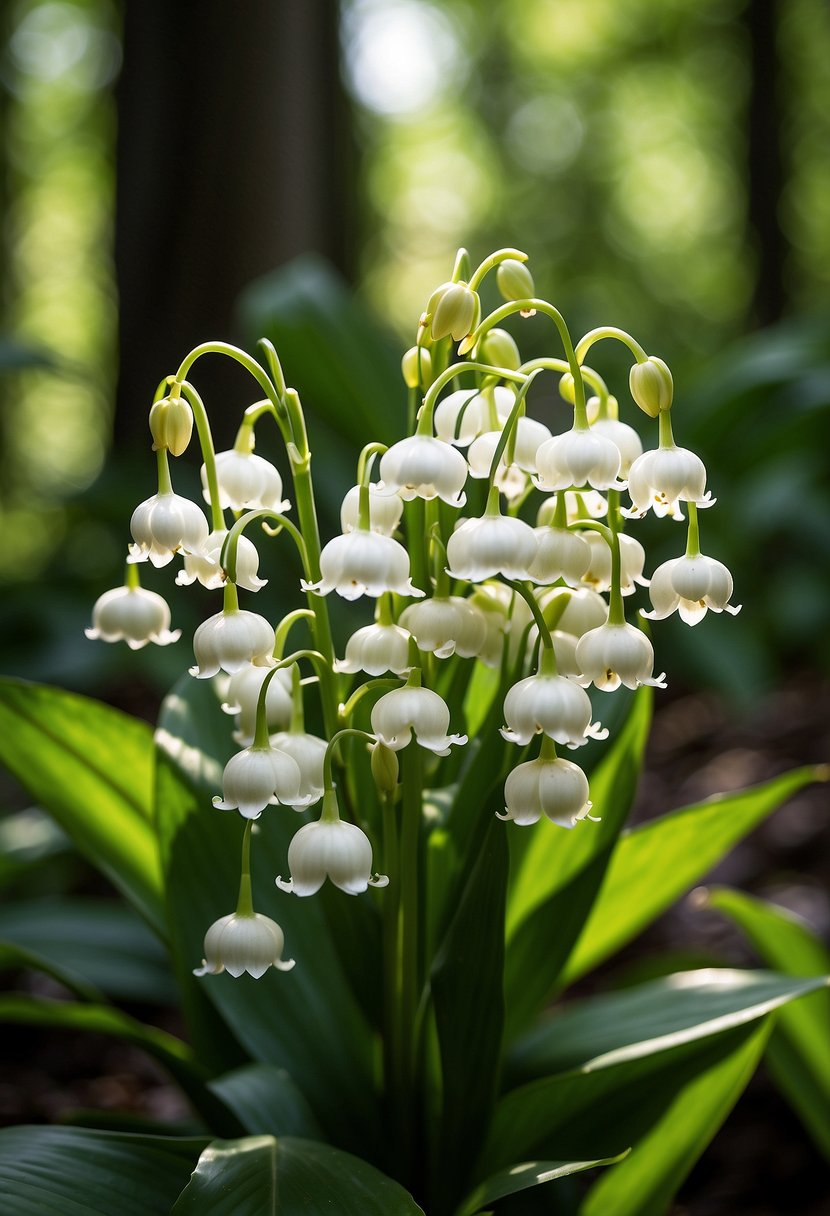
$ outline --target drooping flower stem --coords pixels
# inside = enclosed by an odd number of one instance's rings
[[[530,385],[540,373],[540,368],[527,376],[520,387],[510,413],[503,427],[492,458],[488,479],[491,490],[495,485],[495,479],[497,475],[500,461],[508,445],[514,446],[517,427],[519,418],[525,414],[525,402]]]
[[[621,553],[619,537],[620,524],[619,501],[619,492],[609,491],[609,508],[608,513],[609,527],[594,520],[579,520],[569,526],[572,529],[597,531],[603,537],[611,550],[611,566],[608,625],[625,625],[625,619],[621,588]]]
[[[187,382],[181,382],[180,388],[193,410],[194,419],[205,469],[208,493],[210,501],[211,527],[213,531],[223,531],[225,527],[224,515],[221,507],[215,457],[215,448],[207,412],[201,397],[195,388]]]
[[[507,380],[521,384],[526,378],[524,374],[504,368],[495,368],[487,364],[469,361],[464,361],[451,365],[435,379],[426,393],[417,425],[416,434],[433,436],[433,420],[434,410],[441,392],[445,386],[457,376],[465,372],[473,372],[482,374],[494,379]]]
[[[156,450],[158,479],[158,491],[160,494],[173,492],[172,482],[170,477],[167,448],[161,447]]]
[[[600,340],[608,338],[616,340],[627,346],[634,356],[637,363],[643,363],[648,361],[648,357],[642,346],[628,333],[616,327],[599,327],[586,334],[578,343],[576,347],[576,355],[581,364],[591,346]]]
[[[690,501],[686,503],[688,511],[688,519],[687,542],[685,556],[691,558],[700,556],[699,522],[698,517],[698,508],[696,503]]]
[[[659,439],[659,446],[661,449],[672,448],[675,446],[672,427],[670,410],[660,410],[658,423]]]
[[[547,370],[562,373],[570,372],[570,364],[565,360],[549,357],[540,357],[528,361],[520,366],[518,370],[528,375],[535,370]],[[581,374],[583,379],[596,393],[600,400],[600,414],[606,408],[609,394],[607,386],[602,377],[593,369],[582,365]]]
[[[469,285],[472,290],[477,290],[486,275],[500,263],[506,260],[514,260],[523,263],[528,262],[528,255],[520,250],[509,248],[503,248],[490,255],[481,262],[469,280]]]
[[[252,891],[250,869],[250,844],[253,821],[249,819],[246,822],[243,837],[241,860],[241,870],[239,891],[236,909],[236,916],[252,916],[254,912],[252,898]]]

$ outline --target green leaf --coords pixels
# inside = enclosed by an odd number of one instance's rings
[[[810,767],[794,770],[761,785],[708,800],[683,808],[631,830],[621,838],[582,934],[563,972],[562,982],[568,985],[632,939],[716,864],[742,838],[805,785],[817,780],[818,770]]]
[[[713,1066],[743,1042],[745,1027],[771,1011],[826,984],[825,979],[795,979],[770,973],[727,970],[707,970],[668,977],[640,987],[579,1002],[548,1018],[542,1027],[517,1044],[508,1062],[511,1080],[533,1079],[510,1092],[498,1103],[482,1161],[489,1162],[488,1170],[533,1155],[547,1155],[554,1143],[574,1158],[612,1155],[634,1144],[662,1116],[678,1087],[693,1079],[703,1068]]]
[[[56,819],[82,853],[109,877],[156,929],[161,925],[161,874],[157,846],[151,822],[153,770],[152,732],[144,723],[90,699],[60,690],[4,677],[0,681],[0,759],[36,801]]]
[[[821,990],[780,1011],[767,1050],[767,1060],[774,1078],[802,1119],[823,1153],[830,1158],[830,991]],[[804,923],[789,911],[728,888],[716,887],[707,891],[707,904],[731,918],[745,933],[763,961],[786,974],[800,976],[830,972],[830,953]]]
[[[206,1140],[169,1138],[61,1127],[21,1126],[0,1130],[0,1192],[4,1199],[4,1210],[12,1216],[111,1216],[116,1210],[120,1216],[155,1216],[168,1211],[184,1184]]]
[[[251,1064],[232,1071],[210,1082],[209,1088],[236,1116],[247,1133],[258,1135],[300,1136],[311,1139],[322,1139],[322,1133],[306,1100],[286,1071],[269,1065]]]
[[[263,1216],[332,1216],[424,1216],[412,1198],[397,1184],[364,1161],[329,1146],[309,1140],[260,1136],[228,1141],[215,1141],[202,1154],[192,1177],[173,1208],[170,1216]]]
[[[374,1041],[343,971],[350,960],[340,960],[333,948],[322,902],[278,892],[273,879],[286,871],[287,845],[305,817],[283,807],[267,809],[252,842],[252,873],[255,907],[279,923],[285,932],[286,957],[296,959],[297,966],[287,974],[271,969],[257,981],[246,975],[234,980],[227,973],[195,980],[188,973],[202,958],[204,933],[215,920],[233,910],[237,897],[243,824],[240,816],[215,810],[210,797],[221,788],[221,763],[234,748],[230,736],[230,719],[221,713],[215,692],[207,683],[188,679],[180,683],[164,704],[158,733],[158,827],[168,892],[170,933],[192,1034],[199,1037],[207,1025],[204,1002],[211,1002],[232,1034],[255,1060],[286,1069],[303,1092],[328,1136],[350,1147],[362,1146],[367,1153],[380,1139],[380,1118],[373,1077]],[[347,916],[349,900],[357,898],[336,891]],[[217,1031],[208,1027],[212,1043]]]
[[[651,689],[641,687],[634,698],[632,710],[619,737],[591,777],[591,795],[600,823],[583,822],[569,832],[543,821],[529,829],[507,825],[514,832],[533,832],[530,845],[523,850],[508,895],[508,945],[505,970],[506,1036],[509,1040],[530,1021],[554,993],[559,973],[588,916],[634,797],[651,720]]]
[[[593,1186],[579,1210],[581,1216],[604,1216],[611,1211],[616,1216],[660,1216],[667,1211],[673,1197],[695,1163],[717,1132],[754,1073],[768,1039],[771,1026],[769,1019],[764,1019],[757,1030],[725,1058],[699,1073],[677,1093],[664,1113],[619,1167],[605,1175]]]
[[[127,907],[109,900],[54,899],[22,901],[0,908],[0,939],[19,947],[50,968],[53,975],[74,988],[91,988],[115,998],[162,1004],[175,1003],[176,991],[163,949],[144,923]]]
[[[438,1165],[438,1185],[444,1209],[456,1199],[488,1123],[497,1091],[504,1011],[502,985],[504,946],[504,905],[507,870],[507,850],[502,825],[494,820],[490,825],[478,859],[432,969],[431,988],[441,1063],[443,1106],[435,1147]]]
[[[625,1158],[626,1153],[612,1157],[589,1161],[562,1162],[558,1161],[536,1161],[517,1165],[492,1176],[478,1186],[463,1202],[455,1216],[473,1216],[493,1203],[512,1194],[600,1166],[615,1164]]]

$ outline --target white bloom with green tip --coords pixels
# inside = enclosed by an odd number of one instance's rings
[[[733,579],[727,567],[717,560],[701,554],[670,559],[658,567],[651,579],[650,590],[653,612],[642,611],[642,616],[654,619],[664,619],[677,610],[684,623],[695,625],[704,618],[708,610],[718,613],[725,611],[733,615],[740,611],[740,606],[734,606],[729,603],[733,590]]]
[[[287,881],[278,876],[275,883],[281,890],[301,896],[309,896],[318,892],[327,877],[337,887],[349,894],[355,895],[366,891],[368,886],[381,887],[388,885],[388,876],[372,874],[373,857],[371,844],[365,833],[356,825],[338,819],[323,819],[300,828],[289,844],[287,857],[291,876]]]
[[[200,584],[209,589],[218,589],[224,586],[226,579],[225,573],[220,564],[222,547],[228,534],[227,530],[212,531],[206,541],[203,551],[197,554],[185,554],[183,569],[177,574],[176,581],[177,585],[188,585],[198,580]],[[255,546],[245,535],[239,535],[237,540],[236,573],[237,585],[248,591],[256,592],[266,585],[268,580],[258,578],[259,556]]]
[[[398,493],[403,500],[408,501],[418,498],[429,500],[437,497],[455,507],[462,507],[466,499],[463,489],[468,475],[467,462],[457,449],[439,439],[429,435],[415,434],[392,445],[382,456],[380,462],[380,473],[385,493]]]
[[[452,745],[466,743],[468,737],[458,734],[448,734],[450,712],[445,702],[437,693],[425,688],[407,685],[383,695],[372,708],[371,717],[372,730],[382,744],[394,751],[403,750],[410,742],[413,735],[419,745],[439,755],[448,755]]]
[[[216,472],[219,491],[219,506],[223,509],[229,508],[237,512],[252,509],[267,509],[281,514],[290,508],[290,502],[282,498],[283,490],[282,479],[279,472],[273,464],[253,452],[245,452],[232,449],[216,453]],[[203,464],[200,472],[205,500],[210,501],[206,469]]]
[[[194,635],[193,646],[197,664],[189,669],[191,675],[201,679],[209,678],[216,675],[220,669],[232,675],[246,667],[253,662],[262,663],[271,658],[275,642],[274,630],[263,616],[243,610],[218,612],[199,625]]]
[[[352,600],[364,595],[375,597],[390,591],[406,597],[420,597],[426,594],[412,584],[410,576],[410,560],[406,549],[391,537],[366,530],[358,529],[349,533],[335,537],[324,546],[320,558],[321,578],[315,582],[301,581],[302,590],[322,595],[335,591],[345,599]]]
[[[665,673],[656,678],[652,677],[654,654],[651,643],[642,631],[626,623],[606,623],[582,635],[576,647],[576,660],[581,674],[573,678],[584,687],[591,683],[603,691],[613,691],[622,684],[633,689],[641,685],[648,685],[665,688]]]
[[[398,625],[374,623],[357,630],[349,639],[346,645],[344,660],[335,660],[334,671],[341,673],[353,674],[362,671],[375,677],[390,671],[400,675],[409,667],[409,633]]]
[[[522,826],[535,824],[543,814],[553,823],[570,829],[580,820],[591,817],[589,813],[592,807],[589,797],[589,785],[584,772],[572,762],[559,758],[540,758],[519,764],[508,776],[505,785],[505,813],[497,813],[499,818],[512,821]]]

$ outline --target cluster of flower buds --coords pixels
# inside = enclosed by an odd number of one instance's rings
[[[176,582],[223,590],[223,609],[200,624],[193,639],[195,677],[224,679],[224,710],[235,717],[239,751],[225,767],[217,809],[238,811],[246,823],[239,905],[208,929],[204,972],[260,975],[270,966],[286,969],[280,927],[252,910],[248,861],[252,823],[271,805],[303,812],[322,799],[322,815],[298,828],[287,851],[288,879],[275,878],[281,891],[311,896],[327,879],[349,895],[389,881],[374,873],[370,819],[351,809],[344,819],[333,775],[342,736],[360,736],[368,745],[378,802],[394,811],[399,797],[398,752],[421,748],[431,782],[440,782],[440,759],[464,743],[461,701],[438,695],[455,687],[443,665],[478,661],[499,671],[504,740],[526,749],[541,735],[539,754],[518,764],[505,777],[503,818],[524,826],[545,818],[568,829],[591,816],[588,782],[582,769],[556,752],[606,738],[586,690],[664,686],[643,621],[626,618],[624,600],[648,586],[652,607],[638,616],[661,620],[676,611],[690,625],[712,612],[731,612],[732,578],[724,565],[700,552],[698,510],[713,505],[701,459],[675,443],[672,428],[673,382],[668,367],[619,329],[596,329],[574,345],[559,311],[536,294],[524,253],[501,249],[472,272],[462,250],[451,281],[436,289],[420,319],[416,345],[402,358],[403,379],[409,394],[411,433],[390,447],[371,442],[359,456],[356,483],[343,498],[340,533],[319,548],[306,430],[298,395],[286,387],[275,351],[266,342],[267,369],[233,347],[214,342],[196,349],[160,387],[149,416],[159,473],[158,492],[133,512],[126,585],[99,598],[87,636],[138,645],[174,642],[167,604],[138,584],[138,563],[166,566],[178,553],[184,561]],[[236,357],[269,393],[246,409],[233,450],[214,453],[203,402],[186,377],[196,358],[211,350]],[[254,522],[299,552],[306,604],[277,623],[238,605],[238,588],[256,595],[265,584],[249,529]],[[619,419],[618,401],[585,360],[591,346],[606,337],[621,341],[631,353],[630,396],[658,430],[656,446],[645,451],[638,431]],[[687,524],[685,551],[644,577],[647,560],[642,544],[623,529],[649,511]],[[557,376],[561,396],[573,406],[573,424],[559,435],[526,413],[529,387],[544,371]],[[202,451],[202,484],[211,515],[173,492],[167,459],[187,449],[195,420]],[[546,317],[555,324],[561,355],[523,361],[515,339],[500,324],[512,315]],[[332,592],[348,600],[374,599],[373,617],[356,630],[337,659],[332,646],[328,599]],[[254,452],[255,429],[262,418],[274,421],[285,444],[299,523],[293,522],[278,468]],[[304,696],[314,686],[325,737],[305,732]],[[492,269],[504,303],[482,318],[480,288]],[[311,647],[282,658],[288,632],[300,620],[309,628]],[[370,701],[369,731],[352,724],[363,697]]]

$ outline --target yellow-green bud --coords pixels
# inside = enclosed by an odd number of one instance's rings
[[[414,346],[404,353],[401,364],[403,378],[407,387],[413,389],[428,386],[432,380],[432,362],[430,352],[422,346]]]
[[[526,264],[513,259],[509,259],[499,263],[496,274],[498,288],[506,301],[510,301],[533,298],[536,293],[532,276]]]
[[[569,372],[563,374],[559,382],[559,388],[560,396],[567,402],[571,404],[575,404],[575,385],[573,375]]]
[[[149,413],[149,424],[153,439],[153,450],[165,448],[174,456],[180,456],[186,449],[190,441],[193,425],[193,412],[188,402],[177,396],[164,398],[154,403]]]
[[[511,335],[503,329],[493,328],[485,334],[478,346],[478,359],[493,366],[517,371],[521,364],[521,358],[517,345]]]
[[[650,417],[657,417],[659,413],[670,409],[673,401],[673,381],[671,373],[665,362],[657,357],[650,357],[644,362],[635,364],[631,367],[629,380],[631,395],[638,406]]]
[[[431,319],[431,332],[433,340],[438,340],[448,335],[458,342],[467,337],[475,328],[480,318],[480,302],[477,294],[464,282],[447,284],[437,297]]]
[[[399,765],[396,752],[377,741],[371,748],[371,772],[377,788],[384,793],[392,793],[398,784],[399,774]]]

